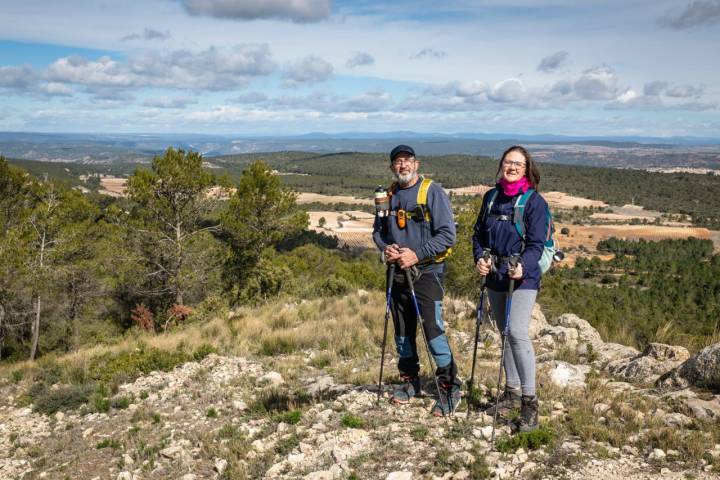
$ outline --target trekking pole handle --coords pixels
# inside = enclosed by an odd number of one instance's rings
[[[491,251],[489,248],[485,248],[481,257],[481,259],[485,260],[486,261],[490,259],[491,259]],[[481,290],[485,287],[487,276],[487,275],[483,275],[485,276],[482,276],[480,282],[480,286]],[[489,275],[490,271],[488,274]]]

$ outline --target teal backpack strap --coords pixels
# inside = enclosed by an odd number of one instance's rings
[[[518,233],[524,241],[525,235],[525,230],[524,213],[525,207],[530,197],[535,191],[534,189],[530,188],[519,197],[514,205],[513,222]]]
[[[482,219],[484,223],[489,213],[490,212],[498,193],[498,189],[497,188],[493,188],[490,192],[488,201],[485,207],[484,207]]]

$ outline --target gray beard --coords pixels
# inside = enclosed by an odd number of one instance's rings
[[[404,175],[396,173],[394,173],[394,176],[397,181],[402,185],[407,185],[413,181],[418,176],[417,172],[413,172]]]

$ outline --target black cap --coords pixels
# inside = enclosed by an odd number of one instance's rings
[[[396,157],[402,153],[406,153],[409,154],[414,157],[415,155],[413,148],[407,145],[402,145],[402,144],[397,146],[391,151],[390,155],[390,159],[391,163]]]

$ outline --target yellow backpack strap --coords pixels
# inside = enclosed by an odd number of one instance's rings
[[[427,178],[423,177],[418,193],[417,200],[416,204],[426,207],[427,203],[428,190],[433,181],[432,179]],[[429,222],[431,218],[430,213],[428,208],[423,208],[425,215],[425,221]]]

